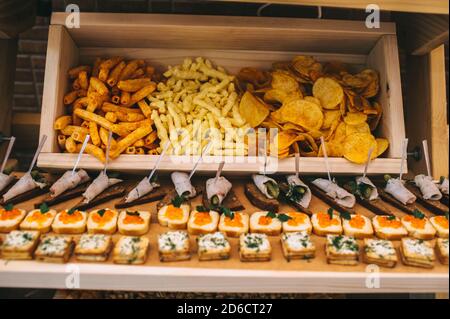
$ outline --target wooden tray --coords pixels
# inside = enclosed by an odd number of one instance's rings
[[[326,263],[324,251],[325,238],[311,235],[317,247],[317,257],[311,261],[300,260],[286,261],[282,254],[279,236],[270,239],[273,248],[272,261],[256,263],[241,263],[238,256],[238,239],[231,238],[232,251],[230,260],[207,262],[200,262],[195,252],[196,248],[195,238],[191,235],[191,248],[193,255],[190,261],[164,263],[159,261],[156,240],[158,234],[168,230],[157,223],[155,203],[134,207],[151,211],[152,215],[152,222],[148,236],[150,243],[149,256],[145,265],[114,265],[111,256],[107,263],[81,263],[72,258],[68,264],[61,265],[30,261],[10,261],[0,260],[0,287],[74,288],[70,285],[77,282],[79,273],[79,288],[86,289],[168,291],[242,292],[322,292],[333,293],[344,292],[367,293],[390,292],[449,292],[449,268],[437,261],[434,269],[430,270],[404,266],[400,261],[394,269],[379,268],[379,274],[374,274],[372,269],[362,262],[357,266],[346,266],[330,265]],[[257,211],[249,202],[243,193],[243,180],[232,179],[235,192],[246,208],[244,212],[251,213]],[[314,196],[310,207],[313,212],[326,211],[328,206]],[[380,275],[379,288],[366,288],[366,282],[376,275]],[[359,213],[371,217],[376,215],[358,205],[354,209]],[[63,204],[56,205],[55,209],[63,209],[76,203],[78,198]],[[32,210],[34,202],[27,202],[16,207]],[[281,205],[280,212],[288,212],[294,210],[289,206]],[[391,206],[393,213],[400,217],[405,214]],[[193,206],[200,204],[201,195],[193,201]],[[164,180],[161,187],[169,187],[168,181]],[[112,207],[116,200],[101,207]],[[432,215],[424,209],[426,215]],[[114,236],[115,241],[119,235]]]
[[[337,60],[349,64],[355,71],[369,66],[380,73],[380,89],[378,100],[383,109],[383,117],[376,134],[388,138],[390,145],[385,157],[374,160],[369,168],[369,173],[398,173],[400,169],[401,143],[405,136],[399,62],[395,24],[384,22],[379,29],[368,29],[362,21],[244,17],[163,15],[141,14],[80,13],[82,28],[65,28],[66,13],[55,13],[52,17],[49,33],[42,110],[40,135],[46,134],[49,139],[38,159],[38,167],[59,170],[70,168],[77,155],[59,153],[53,125],[55,119],[64,114],[65,107],[61,101],[68,88],[67,70],[81,63],[89,63],[99,56],[123,56],[128,59],[136,58],[145,59],[160,69],[180,63],[187,57],[203,56],[235,75],[243,66],[269,69],[274,61],[288,61],[298,54],[314,55],[320,62]],[[123,155],[110,163],[110,169],[133,172],[144,172],[154,165],[157,156],[147,155]],[[233,162],[227,157],[224,171],[237,174],[262,171],[264,161],[245,156],[241,162]],[[160,166],[161,170],[191,170],[193,160],[188,156],[165,157]],[[363,170],[363,166],[352,163],[343,158],[331,158],[330,166],[334,173],[352,173]],[[304,173],[326,172],[322,158],[302,158],[300,164]],[[268,167],[269,171],[284,173],[294,171],[294,158],[280,160],[276,167]],[[204,172],[214,172],[222,157],[207,157],[198,169]],[[79,166],[88,169],[101,169],[104,165],[90,155],[84,155]]]

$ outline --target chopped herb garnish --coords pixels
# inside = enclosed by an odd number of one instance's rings
[[[103,216],[106,210],[105,209],[101,209],[97,211],[97,213],[100,217],[104,217]]]
[[[46,204],[45,202],[41,204],[39,208],[41,213],[44,214],[48,212],[50,210],[47,204],[47,202]]]
[[[11,203],[8,204],[4,206],[5,211],[11,211],[13,209],[14,205]]]
[[[223,215],[224,213],[224,215],[232,220],[233,220],[235,215],[234,212],[233,212],[228,208],[224,207],[220,207],[219,210]]]
[[[349,212],[345,211],[344,211],[340,213],[340,217],[346,220],[351,220],[351,214]]]
[[[278,214],[277,217],[281,222],[285,222],[291,219],[292,219],[292,217],[286,214]]]
[[[202,205],[198,205],[197,207],[196,205],[196,210],[199,212],[209,212],[210,210]]]
[[[393,215],[389,216],[388,215],[387,220],[393,221],[391,220],[395,220],[397,218]]]
[[[413,216],[418,219],[424,219],[425,217],[425,216],[422,212],[417,209],[415,209],[412,213]]]
[[[187,198],[183,195],[181,196],[177,195],[171,202],[174,207],[178,207],[179,208],[186,199]]]
[[[266,217],[272,218],[276,218],[277,214],[273,212],[269,211],[266,215]]]
[[[134,211],[126,211],[126,214],[130,216],[140,216],[139,212],[137,211],[132,212]]]
[[[333,215],[334,211],[333,208],[330,207],[327,212],[328,216],[329,214],[330,219],[333,219]]]
[[[70,209],[66,212],[68,213],[66,214],[71,215],[77,211],[78,210],[74,207]]]

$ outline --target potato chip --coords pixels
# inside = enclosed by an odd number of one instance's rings
[[[312,89],[313,93],[313,96],[319,99],[323,108],[328,109],[334,109],[338,107],[344,97],[344,93],[342,88],[340,84],[333,79],[328,77],[319,78],[314,84]]]
[[[273,89],[280,90],[288,93],[290,92],[294,92],[299,90],[299,85],[295,78],[285,71],[284,71],[278,70],[280,71],[275,71],[271,73],[272,77],[272,80],[271,85]]]
[[[251,127],[255,127],[262,123],[266,118],[270,112],[269,108],[262,102],[249,92],[247,90],[242,97],[239,106],[239,111],[242,117],[248,122]]]
[[[373,106],[377,111],[377,114],[373,120],[372,118],[370,122],[369,123],[369,124],[371,131],[374,131],[377,127],[380,121],[382,114],[383,110],[380,104],[374,101]]]
[[[322,126],[323,122],[323,114],[320,108],[317,104],[301,99],[291,100],[286,103],[279,109],[281,117],[284,121],[293,123],[301,126],[307,129],[314,129],[318,130]]]
[[[349,125],[359,125],[365,123],[367,120],[367,115],[363,113],[357,112],[349,112],[344,118],[344,122]]]
[[[346,127],[346,136],[351,135],[355,133],[366,133],[370,134],[370,129],[369,125],[365,122],[357,125],[351,125],[347,124]]]
[[[389,142],[387,139],[383,138],[376,138],[377,146],[377,147],[376,157],[378,157],[384,153],[387,149],[389,146]]]
[[[335,131],[334,136],[334,140],[341,142],[344,140],[347,134],[346,133],[346,123],[344,122],[340,122]]]
[[[327,110],[323,112],[324,116],[323,124],[321,128],[324,130],[330,129],[333,123],[341,117],[340,110]]]
[[[285,92],[285,91],[278,89],[270,89],[266,91],[263,98],[265,102],[270,103],[280,103],[282,104],[284,100],[288,97],[288,93]]]
[[[314,103],[318,105],[322,108],[320,101],[320,100],[312,96],[305,96],[304,99],[310,102]]]
[[[350,161],[358,164],[362,164],[366,162],[368,153],[371,148],[374,150],[372,154],[371,159],[376,158],[377,150],[377,142],[374,137],[370,134],[364,133],[355,133],[346,137],[344,141],[344,150],[343,155],[346,159]]]
[[[327,156],[332,157],[342,157],[343,155],[343,147],[342,143],[339,143],[335,141],[330,141],[324,143],[327,152]],[[322,145],[321,147],[319,147],[319,148],[317,156],[320,157],[324,157]]]
[[[305,132],[305,129],[300,126],[296,125],[297,124],[289,123],[290,122],[286,123],[281,127],[284,130],[292,130],[298,132]]]

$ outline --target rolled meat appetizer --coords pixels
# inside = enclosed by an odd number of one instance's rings
[[[67,171],[51,186],[50,191],[50,196],[55,198],[67,190],[75,188],[77,186],[90,180],[90,178],[86,171],[81,169],[76,172],[72,173],[72,171]]]
[[[7,187],[14,179],[14,177],[10,175],[7,175],[3,173],[0,173],[0,191],[1,191]]]
[[[447,178],[442,177],[440,181],[439,188],[442,194],[449,195],[449,179]],[[0,189],[1,191],[1,186]]]
[[[307,185],[299,178],[295,175],[287,175],[287,181],[289,185],[289,190],[286,196],[291,200],[297,203],[303,207],[308,208],[312,197],[311,191]]]
[[[318,178],[311,182],[327,194],[326,195],[334,200],[338,204],[344,207],[349,208],[353,208],[355,204],[356,200],[355,196],[344,189],[340,187],[334,182],[327,179]]]
[[[431,177],[423,174],[418,174],[420,175],[415,176],[414,181],[416,185],[420,190],[425,200],[439,200],[443,197],[438,187],[433,181]]]
[[[149,193],[154,189],[160,186],[158,183],[152,182],[147,178],[149,177],[144,177],[138,184],[138,185],[134,188],[126,195],[125,200],[126,204],[134,201]]]
[[[105,190],[109,187],[118,183],[122,182],[122,180],[121,179],[113,178],[109,178],[106,173],[102,171],[98,176],[97,178],[93,180],[93,181],[82,195],[84,198],[83,203],[88,203]]]
[[[386,184],[385,191],[391,195],[396,199],[402,203],[404,205],[413,204],[416,200],[416,196],[409,191],[404,185],[404,182],[402,181],[398,178],[390,178],[387,182]]]
[[[176,191],[179,196],[183,196],[187,198],[192,198],[196,196],[196,191],[195,187],[191,184],[188,173],[178,172],[174,172],[171,174],[171,178],[174,185]]]
[[[8,200],[13,198],[26,192],[32,190],[36,188],[43,188],[48,184],[35,181],[32,176],[31,173],[27,173],[21,177],[3,196],[3,201],[8,201]]]
[[[279,189],[278,183],[273,179],[264,175],[254,174],[252,176],[253,181],[257,187],[266,197],[270,199],[274,199],[278,198],[280,190]]]
[[[210,203],[215,206],[220,205],[225,198],[232,187],[232,185],[224,176],[220,176],[217,178],[211,178],[206,181],[206,190],[207,198]]]
[[[357,193],[363,198],[367,200],[374,200],[379,198],[379,196],[378,191],[376,187],[369,178],[361,176],[356,178],[357,189]]]

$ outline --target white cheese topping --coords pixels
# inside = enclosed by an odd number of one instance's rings
[[[35,232],[27,231],[11,231],[6,237],[4,244],[4,246],[17,247],[22,247],[27,245],[34,240],[35,236]]]
[[[198,242],[199,249],[202,250],[217,249],[226,248],[230,247],[230,245],[223,233],[219,232],[217,232],[210,234],[206,234],[202,236],[199,237]]]
[[[354,254],[358,252],[359,248],[358,244],[354,237],[347,236],[341,235],[328,235],[327,238],[327,242],[329,246],[334,247],[336,252],[342,254]]]
[[[66,237],[58,236],[48,236],[43,239],[38,248],[39,251],[47,255],[51,255],[62,252],[66,249],[68,244],[68,240]]]
[[[121,241],[120,242],[120,255],[125,256],[135,256],[139,253],[140,245],[141,240],[140,237],[130,236],[128,237],[122,237]]]
[[[396,252],[394,247],[391,241],[387,240],[382,240],[372,239],[367,241],[367,244],[365,248],[366,252],[371,252],[381,257],[388,256],[396,255]]]
[[[188,235],[186,232],[182,231],[171,231],[173,232],[168,232],[160,235],[158,239],[159,250],[162,251],[176,251],[184,249],[188,240]]]
[[[309,248],[313,247],[310,237],[306,231],[301,232],[283,233],[282,236],[283,241],[291,248],[297,250]]]
[[[257,251],[270,249],[270,244],[266,234],[262,234],[256,233],[252,233],[250,234],[246,234],[244,238],[244,243],[245,247],[251,250]]]
[[[95,234],[91,235],[89,234],[85,234],[81,236],[79,243],[78,243],[80,248],[86,249],[90,250],[105,246],[108,236],[103,234]]]
[[[410,254],[417,254],[422,256],[431,257],[433,254],[433,249],[427,244],[423,240],[409,239],[405,239],[404,242],[405,247]]]

